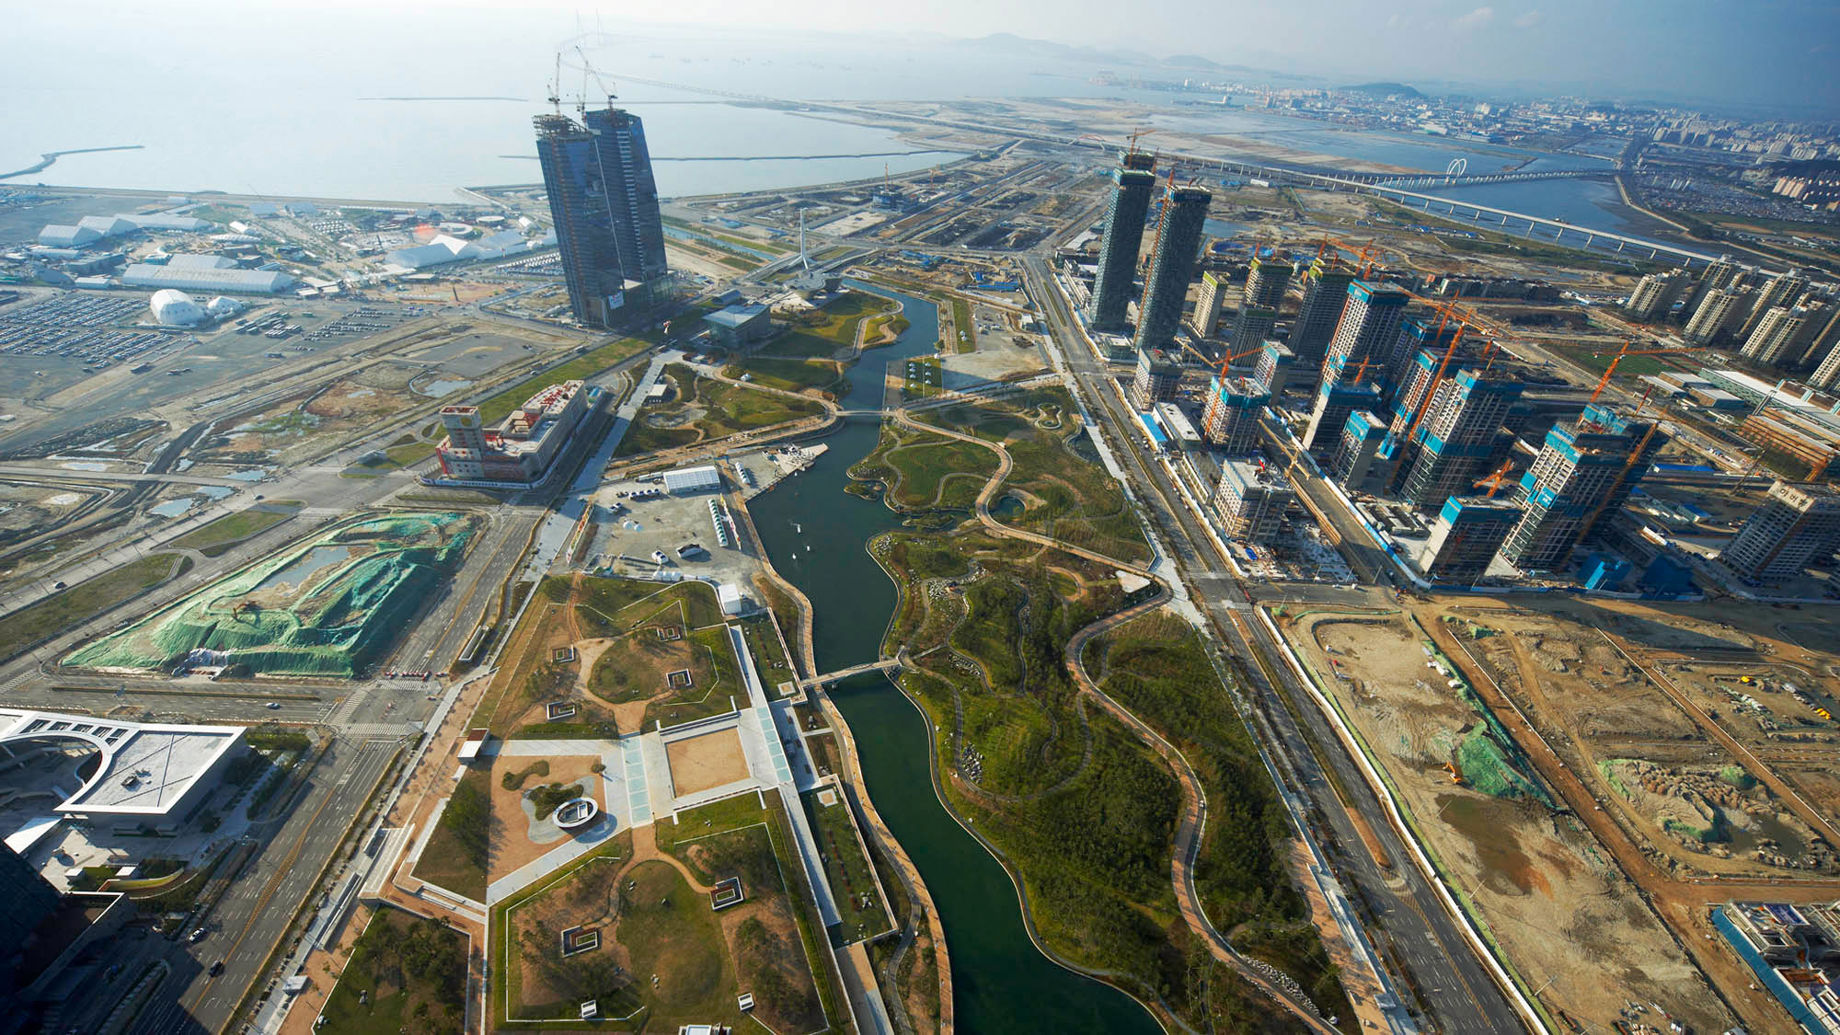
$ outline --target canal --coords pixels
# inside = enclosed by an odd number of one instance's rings
[[[1156,1033],[1160,1026],[1138,1003],[1116,989],[1059,967],[1034,948],[1022,921],[1018,898],[1006,871],[947,812],[934,793],[928,764],[933,745],[922,713],[881,676],[865,676],[841,685],[833,695],[861,751],[861,767],[875,807],[920,871],[940,914],[951,958],[957,1029],[970,1034],[1024,1031]],[[872,419],[853,419],[824,440],[830,449],[808,470],[754,499],[749,508],[776,568],[810,598],[814,611],[814,648],[819,669],[827,671],[875,659],[897,600],[896,587],[864,548],[871,537],[900,526],[884,504],[847,493],[848,469],[876,447],[880,424]],[[850,281],[850,286],[899,300],[911,325],[896,344],[868,351],[852,371],[844,408],[880,408],[884,366],[931,353],[939,335],[936,309],[932,302]]]

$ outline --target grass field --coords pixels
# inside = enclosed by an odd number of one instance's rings
[[[148,555],[67,589],[55,593],[50,597],[0,619],[0,660],[13,657],[68,628],[90,620],[141,593],[177,577],[190,568],[192,562],[178,553],[160,553]]]
[[[480,418],[487,426],[497,424],[539,390],[551,384],[590,377],[648,348],[651,343],[640,338],[623,338],[570,360],[556,367],[504,389],[479,403]]]
[[[975,352],[977,347],[976,329],[970,303],[962,297],[952,296],[951,301],[954,325],[956,333],[955,352],[963,354]]]
[[[827,966],[820,939],[825,937],[803,870],[792,851],[788,819],[776,802],[763,809],[755,795],[742,795],[683,813],[675,825],[660,824],[655,828],[658,846],[682,861],[706,885],[731,876],[740,878],[748,902],[722,911],[738,975],[756,995],[759,1019],[781,1032],[812,1032],[824,1027],[824,1018],[841,1018],[839,990]]]
[[[1001,402],[980,404],[965,403],[926,413],[925,422],[1005,443],[1014,465],[1002,488],[1017,499],[1021,512],[1002,516],[1005,523],[1053,537],[1124,561],[1148,561],[1151,552],[1142,528],[1116,479],[1098,462],[1082,432],[1073,403],[1062,388],[1038,388]]]
[[[991,449],[889,425],[883,428],[882,439],[876,451],[852,468],[852,476],[883,481],[887,500],[899,509],[912,510],[936,507],[969,509],[999,462]]]
[[[481,769],[468,771],[455,785],[450,799],[417,864],[415,875],[422,880],[479,901],[485,900],[490,847],[491,827],[489,772]]]
[[[1251,736],[1205,655],[1206,649],[1192,628],[1170,614],[1158,613],[1135,620],[1089,643],[1083,662],[1106,693],[1178,746],[1194,767],[1208,797],[1209,821],[1196,867],[1196,884],[1210,919],[1242,949],[1293,975],[1325,1012],[1349,1015],[1336,971],[1308,920],[1304,900],[1290,880],[1281,849],[1292,832]]]
[[[679,447],[744,431],[755,430],[823,413],[823,406],[814,400],[794,399],[780,394],[698,377],[688,365],[672,364],[666,371],[678,389],[678,398],[666,405],[647,408],[630,428],[615,455],[628,456],[665,448]],[[676,426],[654,427],[653,419],[687,416],[696,412],[695,419]]]
[[[896,304],[879,296],[857,291],[845,291],[818,310],[789,317],[789,328],[761,346],[756,354],[769,357],[801,359],[830,358],[839,349],[854,346],[860,325],[866,320],[891,312]]]
[[[901,677],[901,686],[928,714],[937,733],[936,762],[949,804],[1003,856],[1021,882],[1036,929],[1053,952],[1084,967],[1111,972],[1113,980],[1141,997],[1166,1003],[1182,1028],[1260,1032],[1275,1022],[1258,993],[1213,960],[1182,921],[1170,882],[1170,845],[1180,809],[1179,786],[1163,760],[1124,726],[1077,693],[1060,655],[1074,631],[1131,603],[1105,566],[961,525],[934,530],[909,529],[876,540],[871,549],[905,589],[883,647],[905,646],[916,666]],[[1232,904],[1232,934],[1316,988],[1328,990],[1314,929],[1275,903],[1296,900],[1285,873],[1272,869],[1282,857],[1279,827],[1263,809],[1276,803],[1242,731],[1220,749],[1237,762],[1243,785],[1210,791],[1205,865],[1209,903]],[[1165,686],[1207,715],[1188,733],[1214,746],[1238,726],[1230,700],[1200,654],[1182,654]],[[1128,675],[1163,679],[1162,668],[1121,655],[1105,674],[1113,687]],[[979,433],[1025,436],[1030,422],[1020,414],[995,413],[980,422]],[[1193,634],[1178,624],[1156,633],[1185,653]],[[1260,887],[1238,899],[1242,876]]]
[[[401,1031],[433,1035],[459,1035],[465,1024],[466,936],[431,920],[387,907],[376,912],[357,942],[322,1012],[325,1022],[318,1030],[325,1035],[384,1035]]]
[[[1704,359],[1705,353],[1694,352],[1679,357],[1631,355],[1624,358],[1617,365],[1617,377],[1626,380],[1637,376],[1696,369]],[[1561,356],[1593,374],[1601,374],[1616,357],[1617,345],[1587,347],[1547,344],[1544,348]]]
[[[289,506],[277,503],[263,503],[219,518],[172,541],[168,545],[177,549],[197,549],[209,558],[219,556],[237,543],[288,520],[298,511],[298,506]]]
[[[739,623],[763,686],[771,693],[780,683],[795,679],[795,674],[770,617],[763,614],[743,619]]]
[[[786,391],[800,392],[810,389],[818,389],[840,397],[845,391],[843,365],[837,361],[826,359],[801,360],[758,356],[750,356],[731,363],[722,372],[732,378],[750,377],[755,382]]]

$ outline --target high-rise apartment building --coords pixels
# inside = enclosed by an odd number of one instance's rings
[[[1348,299],[1328,348],[1324,362],[1324,378],[1328,377],[1329,365],[1339,363],[1350,370],[1366,363],[1366,380],[1384,384],[1386,366],[1391,360],[1409,298],[1405,292],[1389,285],[1355,281],[1347,288]]]
[[[1258,444],[1259,416],[1272,395],[1259,383],[1243,377],[1222,379],[1217,374],[1210,382],[1202,415],[1202,435],[1208,442],[1236,455],[1251,452]]]
[[[1326,363],[1326,369],[1302,442],[1306,450],[1320,463],[1326,461],[1339,443],[1340,433],[1350,414],[1358,410],[1376,411],[1381,408],[1382,394],[1378,385],[1361,378],[1361,373],[1346,369],[1337,358],[1333,357]]]
[[[1682,312],[1683,317],[1690,318],[1709,293],[1736,285],[1743,276],[1743,269],[1726,256],[1722,256],[1704,269],[1688,294]]]
[[[1795,307],[1809,284],[1807,279],[1793,272],[1782,272],[1763,284],[1757,291],[1753,302],[1738,334],[1748,339],[1767,314],[1776,307]]]
[[[1824,484],[1792,484],[1779,481],[1772,485],[1764,503],[1748,518],[1736,537],[1719,553],[1719,560],[1739,573],[1752,578],[1780,579],[1799,575],[1811,561],[1840,547],[1840,495]]]
[[[1213,502],[1229,537],[1251,542],[1267,541],[1275,535],[1286,511],[1295,498],[1294,490],[1279,472],[1260,461],[1229,459],[1222,463],[1222,471]]]
[[[1179,186],[1166,191],[1150,271],[1147,277],[1135,340],[1139,348],[1168,348],[1174,343],[1201,244],[1211,193],[1202,188]]]
[[[1522,382],[1488,377],[1472,370],[1464,370],[1438,384],[1411,440],[1418,451],[1406,475],[1402,500],[1421,509],[1439,508],[1449,496],[1467,494],[1493,454],[1500,425],[1524,388]]]
[[[1478,496],[1468,497],[1452,496],[1445,501],[1427,539],[1415,558],[1420,571],[1433,581],[1456,585],[1472,585],[1482,578],[1506,538],[1521,516],[1520,510],[1510,502]]]
[[[1746,295],[1741,289],[1721,288],[1707,293],[1693,312],[1684,329],[1683,336],[1690,344],[1701,345],[1708,344],[1720,338],[1741,308]]]
[[[670,282],[658,196],[641,119],[628,111],[611,108],[584,112],[581,123],[559,113],[536,116],[537,147],[573,315],[581,324],[608,327],[627,312],[644,312],[669,295]]]
[[[1676,270],[1645,275],[1632,291],[1625,306],[1627,314],[1636,320],[1652,321],[1664,318],[1670,313],[1672,306],[1687,286],[1687,279]]]
[[[1334,335],[1347,301],[1348,288],[1356,278],[1355,270],[1333,257],[1316,259],[1303,276],[1303,294],[1298,314],[1286,343],[1295,356],[1300,376],[1308,376],[1313,381],[1321,376],[1327,348]]]
[[[1260,305],[1243,304],[1237,314],[1230,346],[1232,355],[1242,354],[1259,347],[1261,343],[1269,339],[1275,326],[1277,314],[1276,309]]]
[[[1275,341],[1266,341],[1255,364],[1254,379],[1274,398],[1282,395],[1295,369],[1295,356],[1288,347]]]
[[[1242,296],[1242,306],[1259,306],[1280,311],[1293,271],[1291,263],[1254,257],[1251,261]]]
[[[1180,382],[1181,368],[1179,364],[1160,351],[1141,348],[1138,352],[1131,393],[1134,404],[1141,410],[1149,410],[1155,403],[1174,399]]]
[[[1776,306],[1764,314],[1757,322],[1741,350],[1742,355],[1760,364],[1775,366],[1785,364],[1790,347],[1799,335],[1809,316],[1808,311],[1799,307]]]
[[[1391,398],[1398,399],[1411,382],[1415,360],[1423,352],[1430,351],[1441,359],[1458,335],[1458,325],[1447,321],[1417,316],[1407,316],[1401,320],[1399,333],[1389,356],[1374,358],[1382,364],[1378,377]]]
[[[1504,543],[1502,555],[1521,570],[1552,571],[1563,568],[1575,547],[1618,511],[1667,437],[1650,423],[1620,416],[1604,405],[1590,404],[1576,422],[1555,427],[1547,434],[1544,446],[1520,482],[1513,502],[1523,513]]]
[[[1214,337],[1230,290],[1230,282],[1226,276],[1211,270],[1203,273],[1198,299],[1190,325],[1197,337],[1205,339]]]
[[[1386,422],[1371,412],[1360,410],[1350,414],[1343,426],[1336,449],[1329,458],[1327,469],[1332,476],[1351,492],[1373,492],[1379,487],[1370,484],[1378,451],[1387,434]]]
[[[1092,294],[1088,303],[1087,315],[1092,327],[1102,331],[1122,331],[1128,327],[1129,304],[1134,294],[1134,281],[1146,218],[1155,183],[1153,155],[1134,152],[1125,156],[1121,167],[1113,171],[1113,189],[1109,204],[1106,225],[1101,242]]]

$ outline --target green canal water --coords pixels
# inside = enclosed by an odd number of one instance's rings
[[[947,812],[934,793],[929,770],[930,735],[919,709],[881,676],[867,676],[842,684],[833,695],[857,742],[868,790],[877,810],[918,867],[940,913],[950,953],[957,1029],[973,1035],[1031,1031],[1156,1034],[1161,1028],[1140,1004],[1116,989],[1059,967],[1036,950],[1025,929],[1015,888],[1004,869]],[[874,420],[853,420],[823,440],[830,448],[811,468],[752,501],[749,507],[775,567],[809,597],[814,607],[814,648],[818,665],[827,671],[875,659],[897,600],[896,587],[864,549],[869,538],[900,525],[885,505],[844,492],[850,467],[876,447],[880,427]],[[938,332],[936,308],[929,301],[852,282],[851,286],[901,300],[911,325],[896,344],[868,351],[853,372],[845,408],[880,407],[883,365],[930,353]]]

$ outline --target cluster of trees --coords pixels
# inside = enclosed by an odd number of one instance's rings
[[[439,924],[387,911],[378,916],[355,946],[348,966],[370,976],[374,995],[382,995],[385,985],[403,989],[414,1005],[405,1012],[413,1022],[406,1030],[433,1035],[458,1035],[463,1026],[467,962],[462,940]]]
[[[463,778],[457,783],[440,820],[440,826],[448,830],[468,861],[483,872],[487,867],[490,842],[490,811],[489,792],[479,781]]]

